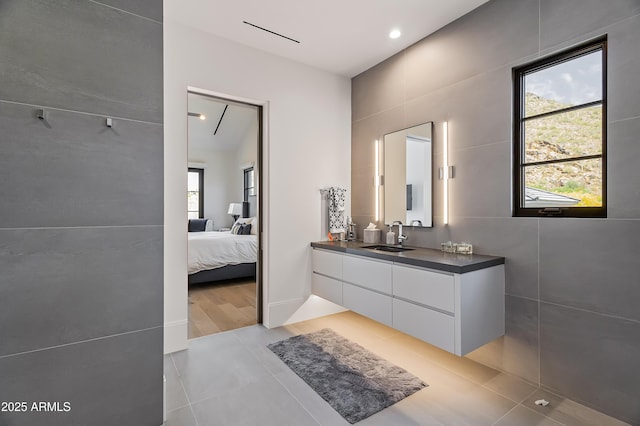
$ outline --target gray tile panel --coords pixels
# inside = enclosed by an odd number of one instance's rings
[[[375,173],[375,140],[382,141],[385,134],[404,128],[404,107],[398,107],[366,118],[354,123],[352,129],[351,159],[352,187],[357,189],[352,190],[351,210],[353,216],[370,216],[373,222],[374,210],[374,185],[373,177]],[[379,156],[383,158],[383,143],[379,144]],[[380,174],[384,169],[380,168]],[[364,226],[368,225],[369,221]]]
[[[138,0],[134,1],[126,0],[97,0],[96,2],[120,9],[150,19],[160,22],[163,21],[163,0]]]
[[[609,218],[619,218],[640,219],[640,188],[635,179],[629,178],[636,175],[640,161],[640,145],[637,137],[640,133],[640,119],[632,119],[612,123],[608,125],[607,170],[607,214]]]
[[[451,241],[450,229],[442,226],[441,216],[434,214],[434,227],[430,228],[417,228],[409,227],[403,228],[404,233],[408,236],[407,245],[412,246],[425,247],[429,248],[440,249],[442,242]],[[397,228],[394,228],[394,232],[397,232]]]
[[[494,0],[471,12],[425,39],[406,49],[406,100],[426,94],[438,88],[450,85],[532,54],[538,51],[538,0],[524,0],[515,2],[511,0]]]
[[[162,399],[162,327],[153,329],[18,355],[0,358],[0,375],[2,382],[0,389],[0,401],[51,402],[70,403],[70,412],[48,412],[30,411],[25,413],[9,412],[0,412],[0,424],[15,426],[47,425],[52,426],[84,425],[101,426],[156,426],[162,423],[163,404]]]
[[[512,374],[501,373],[494,376],[490,379],[482,382],[483,386],[501,395],[506,397],[515,402],[521,403],[524,399],[532,394],[537,388],[536,386]],[[475,363],[479,365],[483,364]]]
[[[164,374],[166,382],[166,409],[168,412],[183,408],[189,404],[186,394],[182,385],[180,377],[175,366],[171,355],[164,355]]]
[[[215,397],[193,404],[193,409],[199,426],[238,425],[284,426],[315,425],[319,424],[291,395],[273,376],[268,376],[253,384],[229,389]]]
[[[444,369],[433,369],[426,379],[430,386],[371,417],[372,424],[381,425],[401,425],[407,418],[410,424],[424,424],[431,425],[435,424],[450,425],[491,425],[499,419],[508,411],[517,404],[481,386],[468,381],[454,373]]]
[[[405,64],[403,51],[393,56],[378,64],[369,70],[352,79],[352,119],[354,122],[390,109],[404,103],[404,70]],[[376,87],[376,90],[361,90],[367,87]]]
[[[446,110],[449,116],[449,135],[450,147],[454,149],[462,149],[511,140],[512,102],[512,90],[511,67],[507,66],[490,70],[457,83],[449,88],[449,94],[446,101]]]
[[[365,172],[359,173],[352,173],[351,184],[354,187],[360,188],[356,191],[353,191],[351,195],[351,212],[353,216],[375,215],[375,194],[376,190],[373,178],[374,172]],[[379,210],[383,211],[382,206]]]
[[[562,424],[550,418],[544,416],[526,407],[519,405],[509,412],[494,425],[497,426],[562,426]]]
[[[638,404],[638,395],[640,395],[640,370],[636,368],[640,351],[640,322],[626,320],[542,302],[540,309],[541,339],[540,343],[541,359],[541,383],[547,387],[598,410],[633,424],[640,424],[640,410]]]
[[[122,117],[159,123],[163,121],[162,111],[163,81],[162,25],[158,23],[89,1],[71,0],[50,1],[44,0],[7,0],[2,3],[0,17],[0,75],[3,83],[0,87],[0,99]]]
[[[274,375],[285,370],[291,371],[286,364],[281,361],[267,346],[268,344],[283,340],[298,334],[298,332],[288,328],[287,326],[270,329],[268,329],[261,325],[254,327],[252,326],[234,330],[234,333],[250,353],[252,353],[267,370]]]
[[[36,118],[36,107],[0,102],[0,128],[4,129],[0,148],[0,223],[3,228],[35,227],[133,225],[163,225],[163,126],[159,125],[114,119],[112,128],[106,127],[105,117],[55,110],[46,110],[46,121]]]
[[[336,411],[317,393],[302,379],[287,367],[280,359],[276,357],[277,361],[284,366],[283,370],[274,374],[275,379],[295,397],[305,409],[316,421],[322,425],[341,426],[347,426],[350,424]],[[359,421],[358,424],[369,424],[370,418]]]
[[[567,398],[551,392],[547,389],[539,388],[522,403],[522,405],[540,414],[548,417],[566,426],[629,426],[629,424],[620,420],[613,418]],[[540,398],[550,402],[546,407],[535,404]]]
[[[616,0],[604,2],[599,0],[540,0],[540,43],[542,49],[548,48],[587,33],[601,29],[605,32],[604,27],[620,21],[630,16],[640,13],[640,4],[635,0]]]
[[[159,326],[163,324],[162,293],[163,233],[161,227],[84,228],[0,230],[0,342],[0,356]]]
[[[467,355],[471,359],[500,369],[523,378],[535,384],[539,383],[538,332],[538,302],[532,300],[506,295],[505,300],[505,336],[494,341],[478,349]]]
[[[640,74],[640,14],[607,28],[608,38],[607,69],[608,79],[607,88],[608,104],[607,117],[609,122],[625,119],[640,117],[640,87],[635,82],[634,77]],[[636,5],[640,8],[637,1],[633,1]]]
[[[638,235],[640,235],[640,221],[629,220],[583,219],[570,219],[540,220],[540,294],[541,300],[640,321],[640,311],[637,303],[640,298],[640,288],[638,284]]]
[[[193,414],[192,410],[190,406],[186,406],[169,412],[167,414],[167,421],[162,426],[199,426]]]
[[[247,350],[245,346],[234,333],[225,333],[217,336],[216,340],[202,338],[191,340],[187,351],[178,352],[172,355],[187,394],[188,399],[192,403],[238,391],[267,378],[271,374],[259,363],[257,358]],[[229,360],[234,360],[230,364]]]
[[[442,150],[442,122],[450,119],[449,109],[452,105],[450,99],[455,96],[455,86],[445,86],[447,87],[438,88],[424,95],[406,101],[404,105],[405,115],[405,127],[410,127],[424,122],[431,121],[435,124],[433,126],[432,143],[434,156],[434,162],[441,156]]]
[[[366,118],[353,123],[352,130],[351,165],[353,172],[373,171],[374,163],[374,140],[382,141],[384,135],[405,128],[404,119],[404,107],[400,106]],[[380,156],[384,152],[381,149]]]
[[[511,186],[510,182],[511,172],[511,144],[508,140],[476,148],[450,150],[449,157],[449,162],[454,168],[454,178],[449,180],[449,211],[451,216],[472,217],[511,218]]]

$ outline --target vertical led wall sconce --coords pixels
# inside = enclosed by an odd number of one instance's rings
[[[443,223],[448,226],[449,220],[449,174],[448,151],[448,122],[444,120],[443,125],[443,166],[441,170],[441,177],[443,181]]]
[[[375,208],[374,206],[375,218],[375,222],[379,221],[380,213],[380,205],[379,201],[380,185],[379,160],[380,161],[379,145],[379,141],[375,139],[374,144],[374,190],[375,194],[374,198]]]

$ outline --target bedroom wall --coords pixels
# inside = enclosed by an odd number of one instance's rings
[[[154,0],[139,2],[72,0],[7,0],[0,2],[0,201],[0,401],[25,401],[28,405],[27,412],[0,411],[0,425],[116,425],[156,426],[162,423],[163,403],[163,291],[163,206],[162,1]],[[60,403],[60,413],[31,411],[32,402]],[[44,121],[35,117],[38,108],[47,110]],[[113,117],[114,128],[105,127],[105,117]]]
[[[271,327],[283,324],[304,304],[310,293],[310,242],[320,238],[320,188],[333,185],[350,188],[350,82],[348,78],[335,75],[256,50],[182,25],[171,19],[171,7],[178,7],[177,2],[166,2],[164,27],[165,53],[165,261],[165,351],[170,352],[186,348],[187,344],[187,245],[184,224],[186,220],[186,203],[185,198],[187,153],[186,148],[186,124],[187,90],[189,86],[254,101],[264,105],[266,115],[265,132],[264,208],[262,212],[264,223],[264,245],[265,325]],[[315,305],[303,308],[302,316],[317,316],[329,311]]]
[[[235,154],[235,163],[234,176],[238,176],[238,180],[233,180],[234,186],[233,191],[234,197],[242,201],[244,196],[244,179],[243,170],[253,164],[256,175],[259,173],[257,160],[258,146],[258,120],[256,119],[242,139],[239,144],[238,149]],[[250,215],[255,215],[257,208],[257,197],[250,197]]]
[[[189,164],[195,167],[204,168],[204,217],[214,220],[214,228],[229,227],[232,223],[232,219],[227,213],[229,204],[231,199],[235,198],[229,183],[230,177],[236,170],[234,166],[236,155],[234,151],[216,151],[212,149],[207,150],[203,150],[195,148],[190,148],[188,158]]]
[[[530,0],[493,0],[353,79],[352,108],[352,164],[353,210],[358,224],[373,220],[372,141],[386,133],[430,120],[435,122],[434,171],[441,165],[442,121],[449,120],[450,162],[455,166],[456,176],[450,182],[450,226],[442,226],[442,185],[434,172],[434,229],[405,229],[409,239],[406,244],[436,248],[445,240],[472,242],[476,252],[506,256],[506,335],[472,353],[470,358],[522,377],[633,424],[640,424],[640,369],[636,368],[640,351],[640,288],[637,276],[637,242],[640,236],[640,194],[638,187],[640,108],[640,11],[638,1]],[[608,219],[534,218],[511,218],[511,167],[512,67],[606,33],[609,38],[608,61]]]

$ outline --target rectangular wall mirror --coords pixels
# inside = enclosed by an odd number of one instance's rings
[[[389,225],[396,221],[408,226],[433,227],[432,212],[432,121],[415,126],[384,135],[384,170],[383,174],[384,202],[384,223]]]

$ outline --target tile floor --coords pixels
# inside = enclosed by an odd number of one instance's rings
[[[259,425],[263,426],[348,425],[348,423],[267,348],[267,344],[295,335],[328,327],[384,358],[408,370],[428,383],[429,387],[362,421],[357,425],[457,425],[540,426],[575,425],[612,426],[625,424],[579,404],[540,389],[518,378],[500,372],[465,358],[460,358],[352,312],[346,312],[269,330],[257,325],[191,340],[188,350],[165,356],[165,374],[167,381],[167,426]],[[534,401],[543,398],[552,403],[546,407],[535,406]]]

